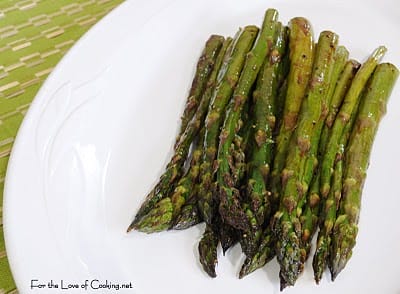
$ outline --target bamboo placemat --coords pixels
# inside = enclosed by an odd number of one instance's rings
[[[26,0],[22,1],[14,0],[0,0],[0,7],[0,294],[17,292],[8,264],[3,235],[2,209],[4,181],[9,156],[17,131],[30,104],[43,82],[61,58],[86,31],[106,14],[124,0]]]

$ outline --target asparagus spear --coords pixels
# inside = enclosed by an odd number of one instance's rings
[[[250,121],[250,123],[245,124],[238,134],[236,134],[233,144],[231,145],[232,159],[230,163],[231,167],[235,174],[233,178],[235,186],[240,186],[243,177],[245,166],[245,158],[244,150],[245,150],[249,140],[249,136],[251,129],[251,120],[249,120],[248,109],[248,102],[244,108],[241,115],[241,125],[245,121]],[[218,239],[221,244],[223,254],[239,240],[239,232],[228,224],[224,223],[219,214],[215,214],[212,225],[213,229],[213,234],[217,234]],[[213,255],[216,248],[212,246],[207,250],[210,250],[209,255]],[[204,265],[207,268],[216,268],[212,262]],[[207,239],[206,235],[210,235],[212,233],[207,229],[204,234],[203,238]],[[205,252],[207,249],[204,245],[202,249]],[[207,262],[207,260],[203,260],[203,264]]]
[[[200,177],[198,206],[201,214],[206,223],[206,228],[202,238],[199,244],[200,261],[205,271],[212,277],[216,277],[215,268],[217,261],[217,246],[219,242],[218,235],[218,231],[215,227],[214,202],[213,196],[214,188],[214,162],[216,155],[220,125],[221,125],[225,108],[236,84],[244,64],[245,56],[252,46],[255,39],[258,33],[258,28],[254,26],[247,26],[236,35],[235,41],[228,52],[230,53],[230,57],[225,60],[223,67],[223,71],[220,75],[220,80],[213,96],[205,122],[206,130],[203,157],[203,162],[200,169]]]
[[[186,229],[201,222],[202,220],[198,209],[197,200],[197,195],[198,185],[197,183],[195,190],[189,200],[185,204],[177,218],[174,220],[172,228],[177,230],[181,230]],[[224,254],[227,250],[227,249],[231,247],[236,243],[238,236],[238,232],[231,227],[227,225],[222,223],[219,232],[219,237]],[[237,138],[235,144],[238,148],[245,149],[247,144],[251,128],[251,121],[244,126],[241,138]],[[238,150],[235,150],[234,153],[237,154],[235,157],[237,173],[237,181],[239,182],[241,178],[240,174],[243,174],[244,170],[240,170],[245,168],[245,163],[243,158],[243,154]],[[243,159],[239,160],[239,157]]]
[[[203,95],[199,105],[195,113],[190,121],[187,125],[184,132],[180,135],[174,147],[174,154],[171,160],[168,164],[165,171],[161,176],[159,181],[153,189],[147,196],[136,215],[133,221],[127,231],[134,229],[139,221],[144,216],[162,199],[168,196],[177,180],[181,177],[184,163],[188,155],[191,144],[200,129],[208,107],[211,96],[211,90],[206,90]],[[208,88],[216,82],[209,79]],[[221,50],[223,38],[221,41],[217,54]],[[214,73],[212,79],[218,74]],[[213,68],[216,61],[214,59]],[[216,54],[214,58],[218,58]]]
[[[197,195],[195,195],[195,197],[190,198],[182,208],[179,215],[173,220],[173,225],[172,223],[171,229],[178,230],[184,230],[189,228],[200,223],[202,221],[198,210],[197,199]]]
[[[254,215],[250,209],[245,206],[245,209],[251,222],[256,229],[251,230],[242,234],[241,242],[242,250],[245,254],[246,258],[242,266],[239,276],[240,278],[263,266],[275,255],[274,244],[274,238],[272,230],[268,227],[265,229],[258,227]],[[289,69],[288,62],[289,64],[288,54],[284,54],[289,50],[283,50],[280,57],[279,66],[274,77],[276,79],[275,83],[279,88],[278,93],[276,93],[274,101],[275,107],[275,128],[272,134],[273,138],[271,139],[274,141],[276,136],[277,124],[281,120],[286,92],[286,79]],[[278,51],[284,48],[288,40],[288,28],[279,26],[278,26],[276,43],[273,52],[278,49]],[[269,60],[266,59],[264,67],[259,75],[259,80],[263,79],[264,83],[264,86],[270,87],[272,83],[270,83],[272,76],[270,76],[271,72],[268,74],[265,69],[270,67]],[[269,93],[260,87],[260,92]],[[272,64],[273,69],[277,64]],[[265,182],[268,186],[269,180]],[[267,217],[265,222],[269,222]],[[265,75],[266,78],[261,77]]]
[[[245,64],[238,83],[228,106],[224,122],[220,136],[220,142],[218,152],[218,166],[217,175],[218,191],[220,199],[219,212],[222,218],[225,222],[238,229],[247,230],[249,226],[246,215],[242,209],[239,199],[240,198],[238,189],[233,186],[232,174],[229,165],[229,151],[236,132],[241,128],[238,123],[240,118],[241,111],[248,98],[253,85],[264,60],[269,50],[271,49],[276,28],[278,14],[276,10],[272,9],[268,9],[265,14],[260,35],[252,49],[247,56]]]
[[[337,185],[339,180],[332,177],[334,170],[335,160],[340,157],[340,150],[341,146],[346,146],[349,133],[355,120],[357,111],[361,98],[362,91],[371,75],[387,50],[382,46],[375,50],[365,63],[361,67],[355,75],[351,85],[343,100],[343,104],[331,129],[329,137],[326,146],[320,172],[320,190],[322,198],[322,212],[320,230],[317,241],[317,246],[313,260],[314,277],[318,284],[326,267],[328,252],[331,240],[330,236],[336,217],[335,198],[341,195],[335,192],[330,193],[331,185],[331,181]],[[341,159],[337,168],[341,167]]]
[[[201,222],[201,217],[199,211],[197,202],[198,198],[199,183],[191,183],[190,187],[186,186],[192,181],[182,179],[183,185],[181,189],[179,183],[175,191],[177,192],[181,191],[185,194],[190,194],[189,202],[184,204],[180,212],[175,213],[175,218],[171,227],[172,229],[181,230],[186,229]],[[228,37],[225,41],[217,58],[215,68],[210,76],[210,80],[213,83],[208,83],[206,91],[209,97],[211,97],[212,93],[215,89],[215,85],[217,81],[217,77],[225,72],[226,68],[226,64],[222,65],[227,60],[231,53],[232,47],[232,38]],[[202,148],[205,142],[202,142],[200,147]],[[200,149],[199,152],[202,157],[202,149]],[[199,172],[200,165],[196,172]],[[187,199],[189,197],[185,196],[183,198]],[[195,179],[197,180],[198,174]]]
[[[224,256],[227,251],[227,250],[233,246],[238,242],[239,238],[239,231],[235,229],[229,225],[225,223],[219,218],[218,224],[219,232],[218,236],[221,244],[222,249]]]
[[[330,84],[329,91],[327,95],[330,102],[329,111],[327,117],[335,117],[339,106],[343,100],[345,94],[337,95],[337,93],[343,93],[342,86],[343,75],[346,80],[345,87],[349,83],[354,75],[356,63],[355,61],[346,62],[350,54],[344,46],[339,46],[334,57],[335,62],[332,74],[332,78]],[[320,195],[319,188],[320,180],[320,163],[313,177],[310,186],[305,207],[304,212],[301,218],[302,230],[302,240],[306,258],[309,254],[311,246],[311,240],[317,227],[320,204]],[[317,160],[319,164],[322,160],[322,157],[325,152],[325,147],[331,126],[327,124],[325,119],[319,143],[318,145],[314,145],[313,148],[318,148]],[[312,154],[316,154],[315,150]]]
[[[343,159],[342,161],[345,145],[342,143],[338,152],[332,178],[332,186],[322,208],[320,230],[318,235],[315,253],[313,259],[313,263],[314,277],[317,284],[319,284],[328,262],[329,250],[331,242],[331,234],[336,218],[336,212],[340,203],[342,186],[343,166]]]
[[[188,124],[192,118],[197,108],[208,83],[209,77],[212,71],[219,51],[224,41],[224,37],[217,35],[211,35],[207,41],[203,50],[201,56],[198,61],[195,74],[189,93],[181,120],[181,125],[179,134],[183,134],[185,131]]]
[[[159,182],[153,190],[149,194],[139,210],[134,220],[128,228],[128,232],[132,229],[145,230],[150,233],[150,228],[143,227],[155,223],[159,223],[158,230],[168,227],[168,218],[165,218],[162,211],[153,211],[148,217],[149,212],[154,209],[155,204],[160,200],[168,196],[174,184],[183,172],[183,166],[189,151],[190,146],[194,138],[204,123],[204,120],[217,79],[218,74],[221,68],[226,52],[232,41],[232,38],[227,38],[222,45],[216,58],[214,66],[207,83],[207,88],[204,93],[196,112],[188,124],[186,129],[180,137],[180,141],[175,145],[175,153],[165,172],[161,177]],[[200,162],[200,158],[195,157],[195,162],[192,163],[193,168],[181,181],[178,185],[172,205],[173,211],[171,217],[175,217],[187,196],[190,191],[189,187],[197,176]],[[154,219],[150,221],[145,219],[149,217],[154,218],[159,218],[158,221]],[[196,153],[201,153],[200,147]],[[161,218],[163,221],[162,225],[160,222]],[[173,219],[169,219],[170,224]]]
[[[217,247],[219,242],[218,237],[218,232],[216,232],[212,225],[206,224],[206,228],[198,247],[199,253],[199,258],[204,270],[210,277],[215,278],[216,274],[215,268],[217,264]]]
[[[327,95],[328,91],[334,64],[333,57],[336,50],[338,39],[337,35],[329,31],[325,31],[320,34],[312,74],[305,99],[302,107],[298,125],[294,134],[291,140],[291,145],[286,162],[286,166],[282,173],[282,196],[279,211],[275,214],[274,225],[274,230],[277,237],[276,247],[278,260],[281,268],[280,274],[281,282],[281,290],[287,285],[294,285],[298,275],[302,272],[304,265],[304,254],[301,248],[301,226],[299,218],[301,214],[302,204],[304,201],[308,189],[308,185],[313,172],[311,169],[311,175],[306,174],[304,168],[313,156],[312,152],[317,150],[311,146],[318,146],[318,144],[323,124],[327,114],[327,108],[329,104]]]
[[[281,61],[282,57],[285,52],[285,30],[280,23],[277,26],[277,39],[273,48],[261,71],[258,79],[256,88],[253,94],[253,102],[255,122],[254,146],[252,156],[249,162],[249,176],[247,186],[247,194],[250,200],[250,206],[256,219],[257,225],[256,230],[263,225],[270,212],[270,200],[268,196],[266,185],[271,167],[273,155],[273,132],[275,127],[276,117],[276,100],[277,92],[281,82],[278,78],[279,72],[281,69]]]
[[[180,179],[172,195],[161,200],[157,203],[153,209],[152,209],[135,224],[134,228],[139,231],[150,233],[162,231],[170,228],[172,222],[179,214],[183,205],[189,197],[195,183],[198,177],[201,156],[202,152],[205,129],[204,126],[199,134],[198,139],[195,145],[191,160],[190,166],[185,176]],[[160,202],[163,205],[159,205]]]
[[[342,136],[338,152],[336,156],[334,171],[332,179],[334,187],[323,200],[321,205],[320,222],[320,231],[318,235],[317,244],[313,260],[314,277],[318,284],[326,267],[327,262],[328,250],[330,243],[330,235],[336,215],[337,206],[341,196],[342,176],[342,162],[343,152],[347,142],[353,122],[349,122],[346,126],[344,133],[347,135]],[[346,94],[346,89],[348,89],[354,76],[360,65],[358,62],[350,60],[347,64],[343,72],[342,77],[339,81],[336,88],[335,93],[341,93],[342,99],[338,99],[338,101],[342,100]],[[318,183],[311,189],[320,197]],[[324,128],[330,130],[333,123],[327,122]],[[353,119],[354,122],[355,115],[352,115]],[[325,154],[325,149],[324,152],[320,154]],[[321,175],[318,172],[318,177]],[[353,111],[355,114],[356,110]]]
[[[246,256],[246,258],[242,266],[239,275],[239,279],[262,267],[271,260],[275,255],[275,241],[273,233],[269,225],[262,233],[262,240],[260,245],[256,252],[252,254]]]
[[[343,132],[350,119],[354,109],[357,109],[360,99],[360,95],[364,87],[375,68],[386,52],[386,48],[382,46],[375,50],[365,63],[361,67],[356,74],[350,87],[344,99],[343,104],[337,116],[340,119],[336,119],[333,125],[330,137],[326,146],[326,153],[323,158],[321,170],[321,184],[320,182],[322,198],[328,195],[330,188],[331,174],[332,176],[334,162]]]
[[[273,168],[271,174],[271,190],[274,203],[279,203],[281,184],[281,174],[284,167],[291,136],[295,129],[298,115],[311,73],[312,69],[314,50],[313,33],[310,23],[304,18],[298,17],[292,19],[289,23],[289,59],[290,67],[289,74],[287,78],[287,93],[280,128],[276,140],[276,151],[273,164]]]
[[[252,134],[252,126],[253,128],[252,120],[249,116],[249,104],[248,102],[242,112],[241,124],[245,124],[244,125],[239,132],[235,137],[233,144],[231,145],[232,163],[230,160],[230,167],[232,171],[233,177],[232,175],[233,182],[232,184],[236,187],[242,187],[244,180],[244,176],[246,172],[246,149],[249,142],[250,135]],[[218,213],[218,218],[220,225],[219,234],[219,238],[224,255],[227,250],[238,242],[240,238],[240,232],[228,224],[224,223]]]
[[[242,251],[245,255],[247,259],[255,254],[256,254],[257,250],[259,249],[260,243],[263,237],[262,232],[263,234],[263,231],[260,227],[259,229],[247,231],[242,232],[240,240],[240,244],[242,249]],[[255,220],[254,216],[248,206],[248,204],[245,204],[244,207],[245,210],[248,215],[249,219],[254,220]]]
[[[277,37],[273,48],[269,57],[265,60],[257,81],[257,85],[253,95],[254,116],[256,120],[254,140],[252,146],[252,153],[249,165],[249,175],[247,193],[249,199],[259,199],[262,192],[264,198],[271,194],[267,190],[266,184],[268,183],[267,175],[264,175],[264,171],[269,170],[272,161],[273,153],[274,131],[276,119],[276,109],[275,105],[281,103],[282,96],[278,98],[278,89],[283,83],[286,70],[282,61],[286,49],[287,35],[287,30],[279,23],[277,27]],[[259,249],[261,237],[263,236],[263,225],[269,217],[267,215],[257,220],[257,211],[254,205],[256,201],[250,202],[254,206],[246,205],[244,208],[250,221],[251,226],[251,230],[243,233],[241,241],[242,249],[248,259]],[[258,139],[260,134],[264,133],[266,138]]]
[[[258,28],[254,26],[248,26],[241,30],[238,34],[235,41],[232,45],[230,52],[230,56],[222,67],[224,72],[220,73],[221,79],[213,95],[205,123],[206,130],[203,157],[203,161],[200,168],[199,205],[199,209],[206,223],[211,224],[215,209],[215,205],[213,198],[212,186],[214,181],[214,163],[218,146],[218,140],[219,132],[226,106],[237,82],[244,63],[247,52],[249,51],[258,33]]]
[[[369,159],[374,138],[380,121],[386,111],[386,107],[388,99],[399,74],[398,70],[393,64],[385,63],[377,66],[366,88],[363,100],[360,106],[355,124],[350,137],[345,156],[346,167],[344,173],[343,187],[342,191],[343,195],[340,205],[338,216],[335,222],[332,234],[332,243],[330,249],[330,261],[329,265],[333,281],[343,269],[352,255],[352,250],[356,242],[360,209],[362,191],[367,169],[369,164]]]
[[[174,218],[179,212],[180,208],[185,202],[189,195],[193,189],[193,187],[197,180],[198,179],[204,141],[205,131],[205,127],[203,127],[199,135],[200,139],[196,149],[193,153],[192,158],[192,162],[191,167],[187,175],[180,180],[171,198],[173,204],[174,210]],[[208,101],[208,105],[202,105],[202,111],[208,109],[212,93],[215,89],[217,78],[221,68],[223,62],[226,57],[227,51],[232,42],[232,38],[228,38],[224,42],[219,53],[215,62],[214,69],[210,75],[210,78],[207,84],[206,92],[206,96]],[[203,125],[204,122],[198,121],[196,122]],[[204,118],[204,113],[202,117]]]
[[[204,140],[205,129],[204,125],[199,133],[198,140],[193,151],[191,162],[187,174],[179,180],[178,184],[170,198],[172,203],[173,211],[173,218],[177,217],[182,207],[190,196],[193,191],[194,186],[198,179]]]

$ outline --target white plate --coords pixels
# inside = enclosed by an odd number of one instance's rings
[[[275,0],[266,1],[212,0],[194,1],[139,0],[126,2],[104,19],[73,48],[52,73],[32,104],[18,135],[9,164],[5,190],[4,221],[7,249],[14,277],[21,293],[59,293],[52,288],[30,289],[31,283],[39,284],[48,282],[70,284],[80,284],[93,279],[115,283],[132,282],[132,293],[267,293],[279,293],[276,260],[243,280],[236,279],[243,257],[238,246],[219,259],[217,279],[209,279],[198,264],[197,244],[203,229],[202,224],[184,232],[172,232],[148,235],[136,232],[125,234],[126,229],[146,194],[156,182],[170,156],[180,116],[196,62],[204,42],[211,33],[233,35],[238,27],[248,24],[260,24],[265,8],[277,7],[284,22],[295,16],[305,16],[311,20],[316,35],[324,29],[331,29],[338,33],[354,58],[363,59],[378,45],[383,44],[390,49],[385,59],[400,66],[400,10],[397,0],[363,1]],[[319,287],[313,284],[310,262],[295,287],[288,289],[285,293],[399,293],[400,227],[398,223],[398,176],[400,141],[397,134],[400,121],[399,87],[396,87],[389,104],[388,113],[381,126],[374,146],[368,177],[365,187],[358,242],[353,257],[335,283],[330,283],[327,274]],[[97,293],[114,293],[113,290],[97,290]]]

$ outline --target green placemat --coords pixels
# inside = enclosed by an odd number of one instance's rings
[[[6,168],[13,142],[21,122],[32,100],[43,82],[61,58],[78,39],[94,24],[123,0],[26,0],[22,1],[12,0],[0,0],[0,294],[16,292],[15,287],[8,264],[4,243],[2,216],[3,191]]]

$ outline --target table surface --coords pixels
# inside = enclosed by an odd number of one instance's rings
[[[123,0],[1,0],[0,5],[0,294],[7,293],[17,293],[8,263],[3,233],[2,210],[4,181],[10,152],[19,127],[30,104],[43,82],[62,57],[87,30]]]

